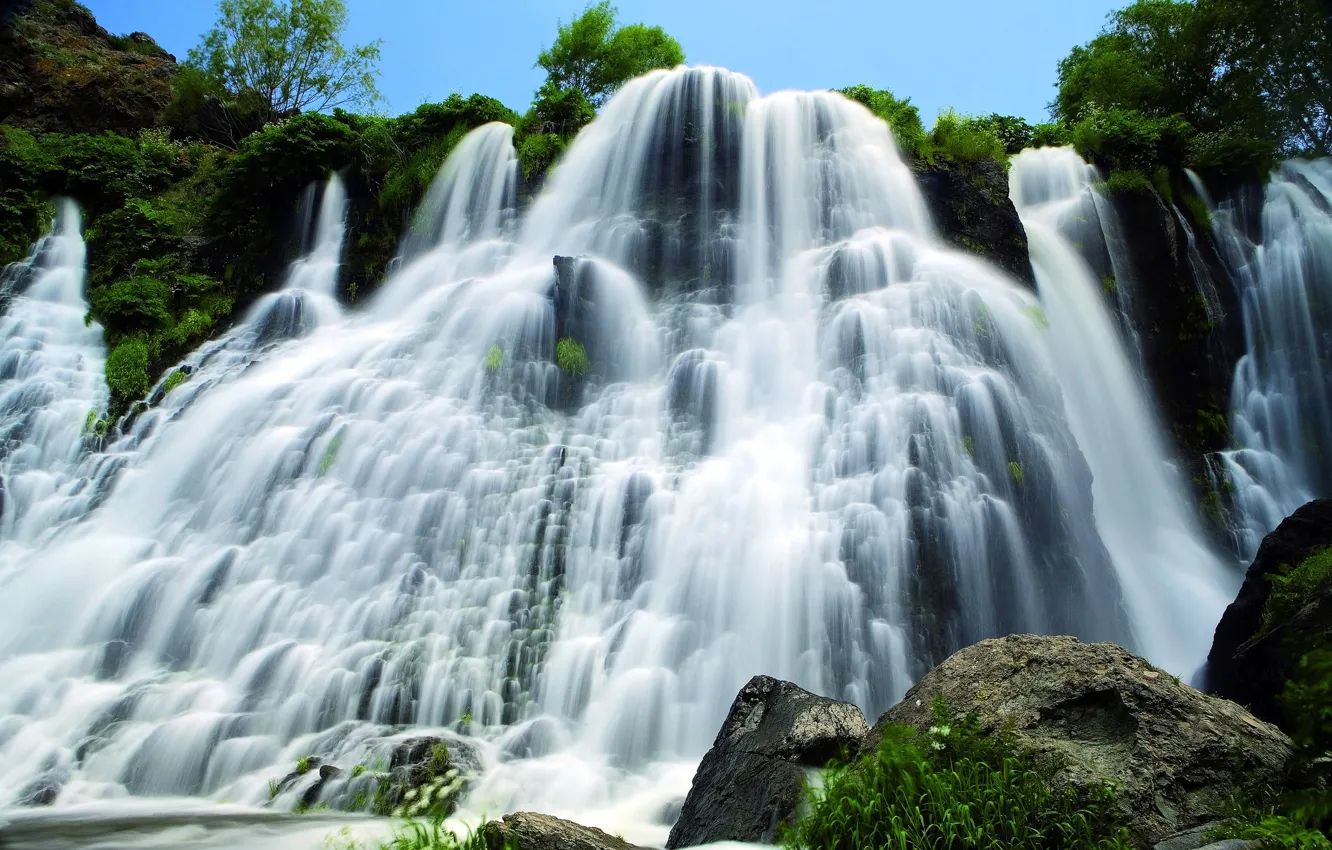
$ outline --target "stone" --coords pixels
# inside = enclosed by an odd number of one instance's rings
[[[1115,784],[1134,847],[1151,847],[1174,833],[1214,820],[1233,794],[1250,789],[1283,787],[1291,743],[1279,729],[1258,719],[1234,703],[1202,693],[1115,644],[1085,644],[1075,638],[1019,635],[982,641],[957,653],[930,672],[877,722],[864,747],[874,747],[887,724],[905,724],[924,730],[933,724],[932,701],[942,696],[953,716],[974,714],[983,730],[1012,729],[1019,753],[1052,770],[1055,782],[1085,785],[1103,782]]]
[[[487,850],[635,850],[636,846],[595,828],[584,826],[552,816],[530,812],[519,812],[488,823],[482,828]]]
[[[1265,634],[1259,634],[1263,609],[1273,584],[1268,577],[1286,565],[1295,565],[1332,544],[1332,498],[1307,502],[1264,538],[1234,601],[1228,606],[1217,627],[1205,670],[1206,690],[1246,706],[1257,716],[1273,722],[1279,721],[1279,697],[1299,658],[1287,648],[1285,639],[1298,635],[1325,644],[1332,643],[1332,590],[1324,592],[1286,622],[1280,623]]]
[[[956,248],[975,254],[997,266],[1017,281],[1034,290],[1035,282],[1025,230],[1009,195],[1008,177],[1004,165],[993,160],[970,163],[957,163],[941,159],[931,164],[917,162],[914,166],[916,179],[941,236]]]
[[[1210,830],[1219,826],[1220,821],[1211,821],[1167,837],[1155,845],[1153,850],[1198,850],[1209,843],[1204,835]]]
[[[856,751],[869,729],[857,706],[813,695],[791,683],[756,675],[737,695],[711,749],[704,757],[667,843],[667,848],[687,847],[720,841],[775,842],[782,823],[793,821],[804,796],[806,771],[826,765],[833,758]]]

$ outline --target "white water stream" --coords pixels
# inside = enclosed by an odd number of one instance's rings
[[[1031,294],[976,258],[944,248],[884,123],[834,93],[758,94],[748,79],[721,69],[677,69],[631,81],[577,139],[529,210],[513,211],[517,164],[508,126],[484,126],[459,143],[418,215],[400,262],[363,310],[346,314],[332,303],[343,220],[330,185],[315,249],[241,327],[189,357],[190,377],[134,423],[87,474],[99,501],[35,549],[0,546],[0,801],[53,797],[57,805],[123,806],[122,797],[184,797],[259,806],[301,755],[314,754],[345,767],[368,761],[406,734],[466,731],[482,772],[464,806],[474,816],[531,807],[657,844],[737,689],[761,672],[858,704],[873,718],[951,651],[990,635],[1031,631],[1119,641],[1186,675],[1203,656],[1197,629],[1220,592],[1172,498],[1165,462],[1113,327],[1085,303],[1081,272],[1050,224],[1033,241],[1051,331]],[[1103,485],[1118,460],[1125,481]],[[298,788],[272,802],[295,806]]]

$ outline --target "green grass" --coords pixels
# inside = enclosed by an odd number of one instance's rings
[[[376,850],[488,850],[483,831],[468,831],[461,836],[452,830],[446,829],[440,820],[425,822],[408,819],[389,840],[376,845]],[[344,827],[338,832],[327,836],[322,844],[330,850],[369,850],[369,846],[352,837],[350,827]],[[518,850],[515,846],[505,850]]]
[[[1037,327],[1044,331],[1050,329],[1050,323],[1043,309],[1037,305],[1029,305],[1024,308],[1023,312],[1028,316]]]
[[[320,462],[319,471],[320,476],[327,475],[335,462],[343,440],[343,433],[338,433],[329,444]]]
[[[313,765],[313,756],[307,756],[298,757],[296,764],[295,772],[299,775],[304,775],[310,771]]]
[[[485,366],[486,370],[492,373],[497,373],[503,365],[503,352],[498,344],[494,344],[490,348],[487,353],[485,360]]]
[[[185,382],[187,375],[183,370],[177,369],[169,375],[164,384],[164,394],[168,394]]]
[[[976,117],[961,115],[950,108],[939,115],[930,134],[930,142],[937,153],[956,162],[976,162],[986,160],[1007,161],[1004,144],[992,127]]]
[[[1118,169],[1111,172],[1105,183],[1106,190],[1111,194],[1118,194],[1142,191],[1152,188],[1152,182],[1143,172],[1133,169]]]
[[[1024,470],[1022,464],[1016,461],[1010,461],[1008,464],[1008,471],[1014,483],[1018,486],[1024,485]]]
[[[561,371],[571,376],[580,376],[586,374],[589,370],[591,365],[583,345],[571,337],[565,337],[558,341],[556,347],[556,361]]]
[[[935,704],[936,725],[923,735],[908,727],[888,727],[876,752],[844,766],[835,766],[826,771],[821,788],[811,792],[811,809],[784,835],[784,846],[811,850],[865,848],[912,850],[919,848],[953,848],[1049,850],[1123,850],[1129,846],[1112,790],[1101,785],[1079,791],[1069,786],[1054,787],[1049,776],[1014,755],[1011,734],[982,735],[974,719],[947,722],[944,706]]]

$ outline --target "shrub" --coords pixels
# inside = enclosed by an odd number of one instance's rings
[[[908,727],[888,727],[875,752],[852,764],[827,770],[820,790],[812,792],[812,809],[784,838],[788,848],[898,848],[905,850],[928,847],[1003,848],[1090,848],[1120,850],[1129,846],[1112,791],[1104,786],[1081,791],[1069,786],[1053,787],[1048,774],[1014,756],[1011,735],[1002,731],[992,736],[983,735],[972,718],[951,723],[942,704],[935,704],[936,725],[925,736]]]
[[[1188,142],[1193,128],[1178,114],[1158,119],[1125,108],[1094,111],[1072,128],[1071,141],[1080,154],[1110,169],[1135,169],[1148,174],[1163,165],[1174,169],[1185,165]]]
[[[583,345],[571,337],[565,337],[558,341],[556,347],[556,361],[561,371],[571,376],[580,376],[586,374],[589,370],[591,365]]]
[[[856,85],[841,90],[841,94],[863,105],[888,124],[900,148],[918,159],[928,159],[931,154],[929,139],[920,117],[918,108],[911,104],[910,98],[900,99],[889,90],[876,90],[864,85]]]
[[[1071,134],[1068,128],[1060,123],[1045,123],[1036,125],[1032,129],[1031,147],[1061,147],[1071,144]]]
[[[149,361],[149,348],[145,341],[140,338],[135,337],[123,341],[112,350],[106,361],[106,378],[114,401],[121,406],[142,397],[150,388],[150,381],[147,369]]]
[[[1134,169],[1112,171],[1105,184],[1107,191],[1113,194],[1138,192],[1148,190],[1152,187],[1152,182],[1143,172]]]
[[[566,148],[566,143],[561,136],[554,134],[527,135],[518,147],[518,159],[524,175],[528,179],[548,173],[556,161]]]
[[[502,350],[498,344],[493,344],[488,351],[485,360],[485,367],[489,372],[494,373],[499,371],[503,362],[503,354]]]
[[[1332,547],[1313,554],[1296,566],[1283,565],[1280,570],[1267,576],[1273,585],[1262,609],[1260,633],[1266,633],[1290,617],[1326,588],[1332,585]]]
[[[136,276],[105,287],[97,288],[90,293],[90,314],[101,322],[110,340],[118,340],[128,334],[138,331],[160,329],[172,321],[169,305],[171,295],[169,287],[160,280],[141,276]]]
[[[1006,161],[1005,148],[994,128],[982,119],[961,115],[950,109],[940,114],[930,134],[930,141],[938,154],[957,162],[975,162],[985,160]]]

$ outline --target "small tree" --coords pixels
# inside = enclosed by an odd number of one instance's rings
[[[588,8],[576,19],[560,26],[554,44],[539,55],[537,65],[547,71],[548,77],[544,92],[560,89],[578,89],[593,107],[600,106],[623,82],[654,69],[674,67],[684,62],[684,53],[679,43],[660,28],[637,24],[621,28],[617,26],[617,10],[606,0]]]
[[[369,106],[379,98],[374,79],[380,54],[379,42],[348,48],[339,41],[346,24],[345,0],[220,0],[218,21],[188,57],[187,65],[199,70],[233,97],[257,98],[274,116],[310,111],[326,111],[339,106]]]

